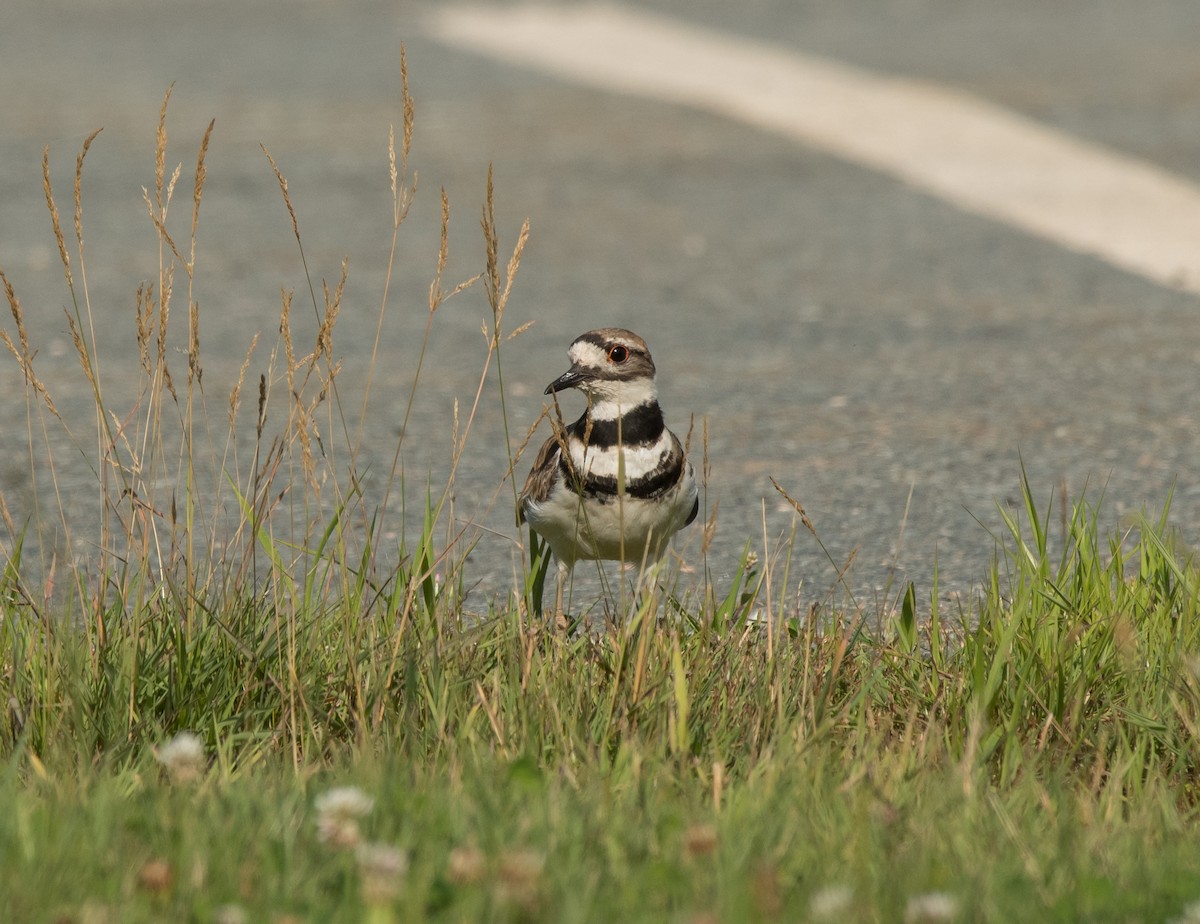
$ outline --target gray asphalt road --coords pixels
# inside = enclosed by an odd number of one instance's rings
[[[67,204],[78,143],[101,125],[84,180],[88,273],[112,395],[133,394],[133,291],[159,264],[140,189],[153,183],[153,134],[164,89],[174,80],[169,163],[182,162],[186,185],[207,120],[216,117],[200,231],[196,294],[202,312],[207,386],[218,415],[251,333],[274,336],[281,286],[304,291],[304,277],[277,187],[258,145],[267,145],[289,178],[310,268],[334,282],[343,255],[352,269],[336,349],[349,360],[345,387],[352,392],[374,331],[390,235],[386,151],[387,125],[400,122],[398,45],[405,42],[418,114],[412,161],[420,176],[419,195],[403,234],[364,456],[380,470],[391,458],[424,318],[424,293],[436,259],[439,185],[452,201],[452,278],[474,274],[483,262],[477,220],[488,162],[494,162],[503,247],[528,215],[533,231],[506,322],[537,322],[502,357],[515,435],[541,412],[541,387],[565,368],[565,347],[576,334],[603,323],[633,327],[651,343],[660,372],[662,399],[672,427],[709,422],[709,504],[720,504],[713,569],[727,575],[746,541],[774,544],[793,524],[767,478],[771,475],[802,501],[836,561],[859,549],[851,580],[864,603],[876,601],[893,576],[928,592],[936,565],[944,593],[970,591],[988,568],[1001,506],[1016,499],[1022,461],[1041,499],[1065,485],[1071,497],[1104,495],[1108,520],[1144,507],[1156,514],[1174,485],[1173,522],[1193,540],[1200,506],[1195,389],[1200,301],[955,208],[894,180],[712,114],[591,90],[449,49],[424,36],[421,3],[223,2],[201,4],[14,2],[0,11],[0,261],[25,303],[43,374],[66,406],[89,406],[60,312],[67,300],[41,192],[40,153],[48,143],[61,204]],[[892,0],[863,4],[694,2],[663,0],[640,5],[693,22],[890,73],[939,81],[1200,182],[1200,8],[1186,0],[1163,0],[1148,12],[1117,1],[995,4]],[[478,326],[488,313],[479,289],[442,309],[404,455],[411,483],[446,461],[453,400],[470,401],[484,352]],[[487,508],[505,464],[498,408],[489,395],[462,463],[457,512],[487,525],[471,563],[484,589],[505,586],[513,558],[508,500]],[[799,533],[792,575],[810,601],[833,585],[835,568],[806,533]],[[28,455],[17,441],[3,449],[0,481],[15,512],[32,509]],[[66,466],[63,477],[85,517],[94,482]],[[24,404],[11,399],[2,413],[6,432],[24,433]],[[8,395],[20,394],[18,370],[4,362],[0,374]],[[176,215],[185,227],[190,195],[183,194]],[[681,548],[698,565],[695,539]]]

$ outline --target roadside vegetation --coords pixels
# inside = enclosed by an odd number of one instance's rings
[[[1200,573],[1163,512],[1131,519],[1109,534],[1099,500],[1042,497],[1022,478],[1024,509],[1002,509],[997,559],[975,597],[946,613],[936,583],[897,588],[893,607],[867,610],[845,598],[798,610],[789,541],[747,551],[731,580],[703,571],[700,590],[679,591],[670,579],[641,597],[614,586],[589,621],[563,632],[538,612],[543,574],[529,560],[519,585],[484,608],[463,605],[471,539],[452,515],[455,474],[484,388],[504,389],[502,355],[514,335],[505,316],[529,228],[503,248],[493,219],[491,179],[484,195],[480,276],[446,281],[448,203],[424,316],[427,343],[440,306],[469,287],[482,288],[489,306],[479,392],[456,419],[448,480],[435,486],[398,464],[365,491],[357,452],[372,393],[345,394],[332,344],[345,281],[282,297],[275,344],[250,343],[237,380],[201,386],[203,318],[191,294],[210,132],[202,134],[194,173],[168,170],[165,99],[146,209],[159,237],[160,273],[136,293],[136,351],[143,371],[135,395],[109,396],[86,285],[82,182],[89,137],[76,160],[73,196],[59,197],[45,159],[45,190],[69,296],[67,322],[95,411],[87,434],[63,418],[27,334],[17,281],[0,272],[12,318],[1,335],[25,382],[26,440],[38,498],[57,498],[58,452],[83,454],[103,502],[99,522],[79,523],[62,500],[18,511],[5,504],[0,624],[0,919],[25,922],[564,921],[1200,921],[1200,603]],[[414,111],[405,84],[402,129],[389,148],[396,233],[416,192],[408,165]],[[529,434],[510,433],[509,475],[496,497],[515,496]],[[300,225],[283,172],[268,153],[302,260]],[[301,303],[317,317],[312,342],[297,343],[293,318]],[[395,306],[380,292],[379,326],[413,307]],[[788,487],[798,530],[815,531]],[[81,530],[92,536],[86,562],[74,556]]]

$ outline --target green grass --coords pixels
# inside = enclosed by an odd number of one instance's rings
[[[614,588],[608,608],[634,607],[591,633],[560,633],[530,609],[541,576],[533,572],[486,611],[463,609],[464,562],[474,535],[451,525],[455,466],[465,451],[478,398],[462,411],[446,483],[409,497],[400,465],[364,491],[356,451],[373,394],[343,394],[331,342],[343,287],[309,286],[318,331],[310,347],[293,341],[291,294],[282,300],[279,337],[252,398],[242,399],[246,369],[219,402],[199,387],[201,317],[189,296],[182,342],[173,347],[169,298],[192,279],[208,134],[202,139],[192,196],[190,248],[171,237],[164,106],[150,206],[161,244],[161,276],[138,297],[140,378],[130,414],[118,416],[90,338],[79,187],[86,147],[76,163],[75,244],[68,248],[54,204],[47,156],[46,185],[72,306],[69,317],[95,413],[90,432],[65,419],[36,370],[15,287],[3,276],[18,333],[6,339],[26,376],[30,456],[53,497],[61,445],[89,460],[105,502],[101,523],[76,524],[64,509],[17,522],[5,505],[7,564],[0,581],[0,919],[55,922],[224,921],[1146,921],[1181,920],[1200,895],[1197,764],[1200,757],[1200,575],[1161,514],[1104,534],[1102,506],[1083,497],[1052,523],[1054,507],[1023,481],[1024,510],[1002,514],[1001,552],[978,597],[950,615],[940,609],[936,583],[902,592],[892,612],[861,612],[848,605],[789,610],[789,547],[750,549],[733,578],[678,597],[669,584],[638,602]],[[528,229],[502,260],[488,182],[483,215],[487,356],[479,387],[503,387],[504,314]],[[396,229],[414,193],[406,171],[412,107],[406,104],[400,153],[392,158]],[[87,568],[66,569],[57,539],[91,529],[97,555]],[[427,309],[426,342],[440,304],[475,280],[444,287],[445,231]],[[280,169],[271,161],[300,245],[299,221]],[[361,794],[339,813],[326,802],[344,786]],[[401,535],[398,561],[383,538],[392,527]],[[511,472],[492,502],[516,497]],[[174,739],[182,731],[198,735],[199,754]]]

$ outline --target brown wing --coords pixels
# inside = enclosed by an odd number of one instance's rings
[[[537,455],[518,498],[517,513],[517,525],[525,523],[525,505],[530,501],[541,503],[548,499],[557,475],[560,441],[557,436],[552,436],[544,442]]]

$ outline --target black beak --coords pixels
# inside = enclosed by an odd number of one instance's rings
[[[576,387],[582,382],[592,378],[591,374],[583,371],[577,367],[573,366],[570,370],[560,376],[548,385],[544,392],[545,396],[569,388]]]

